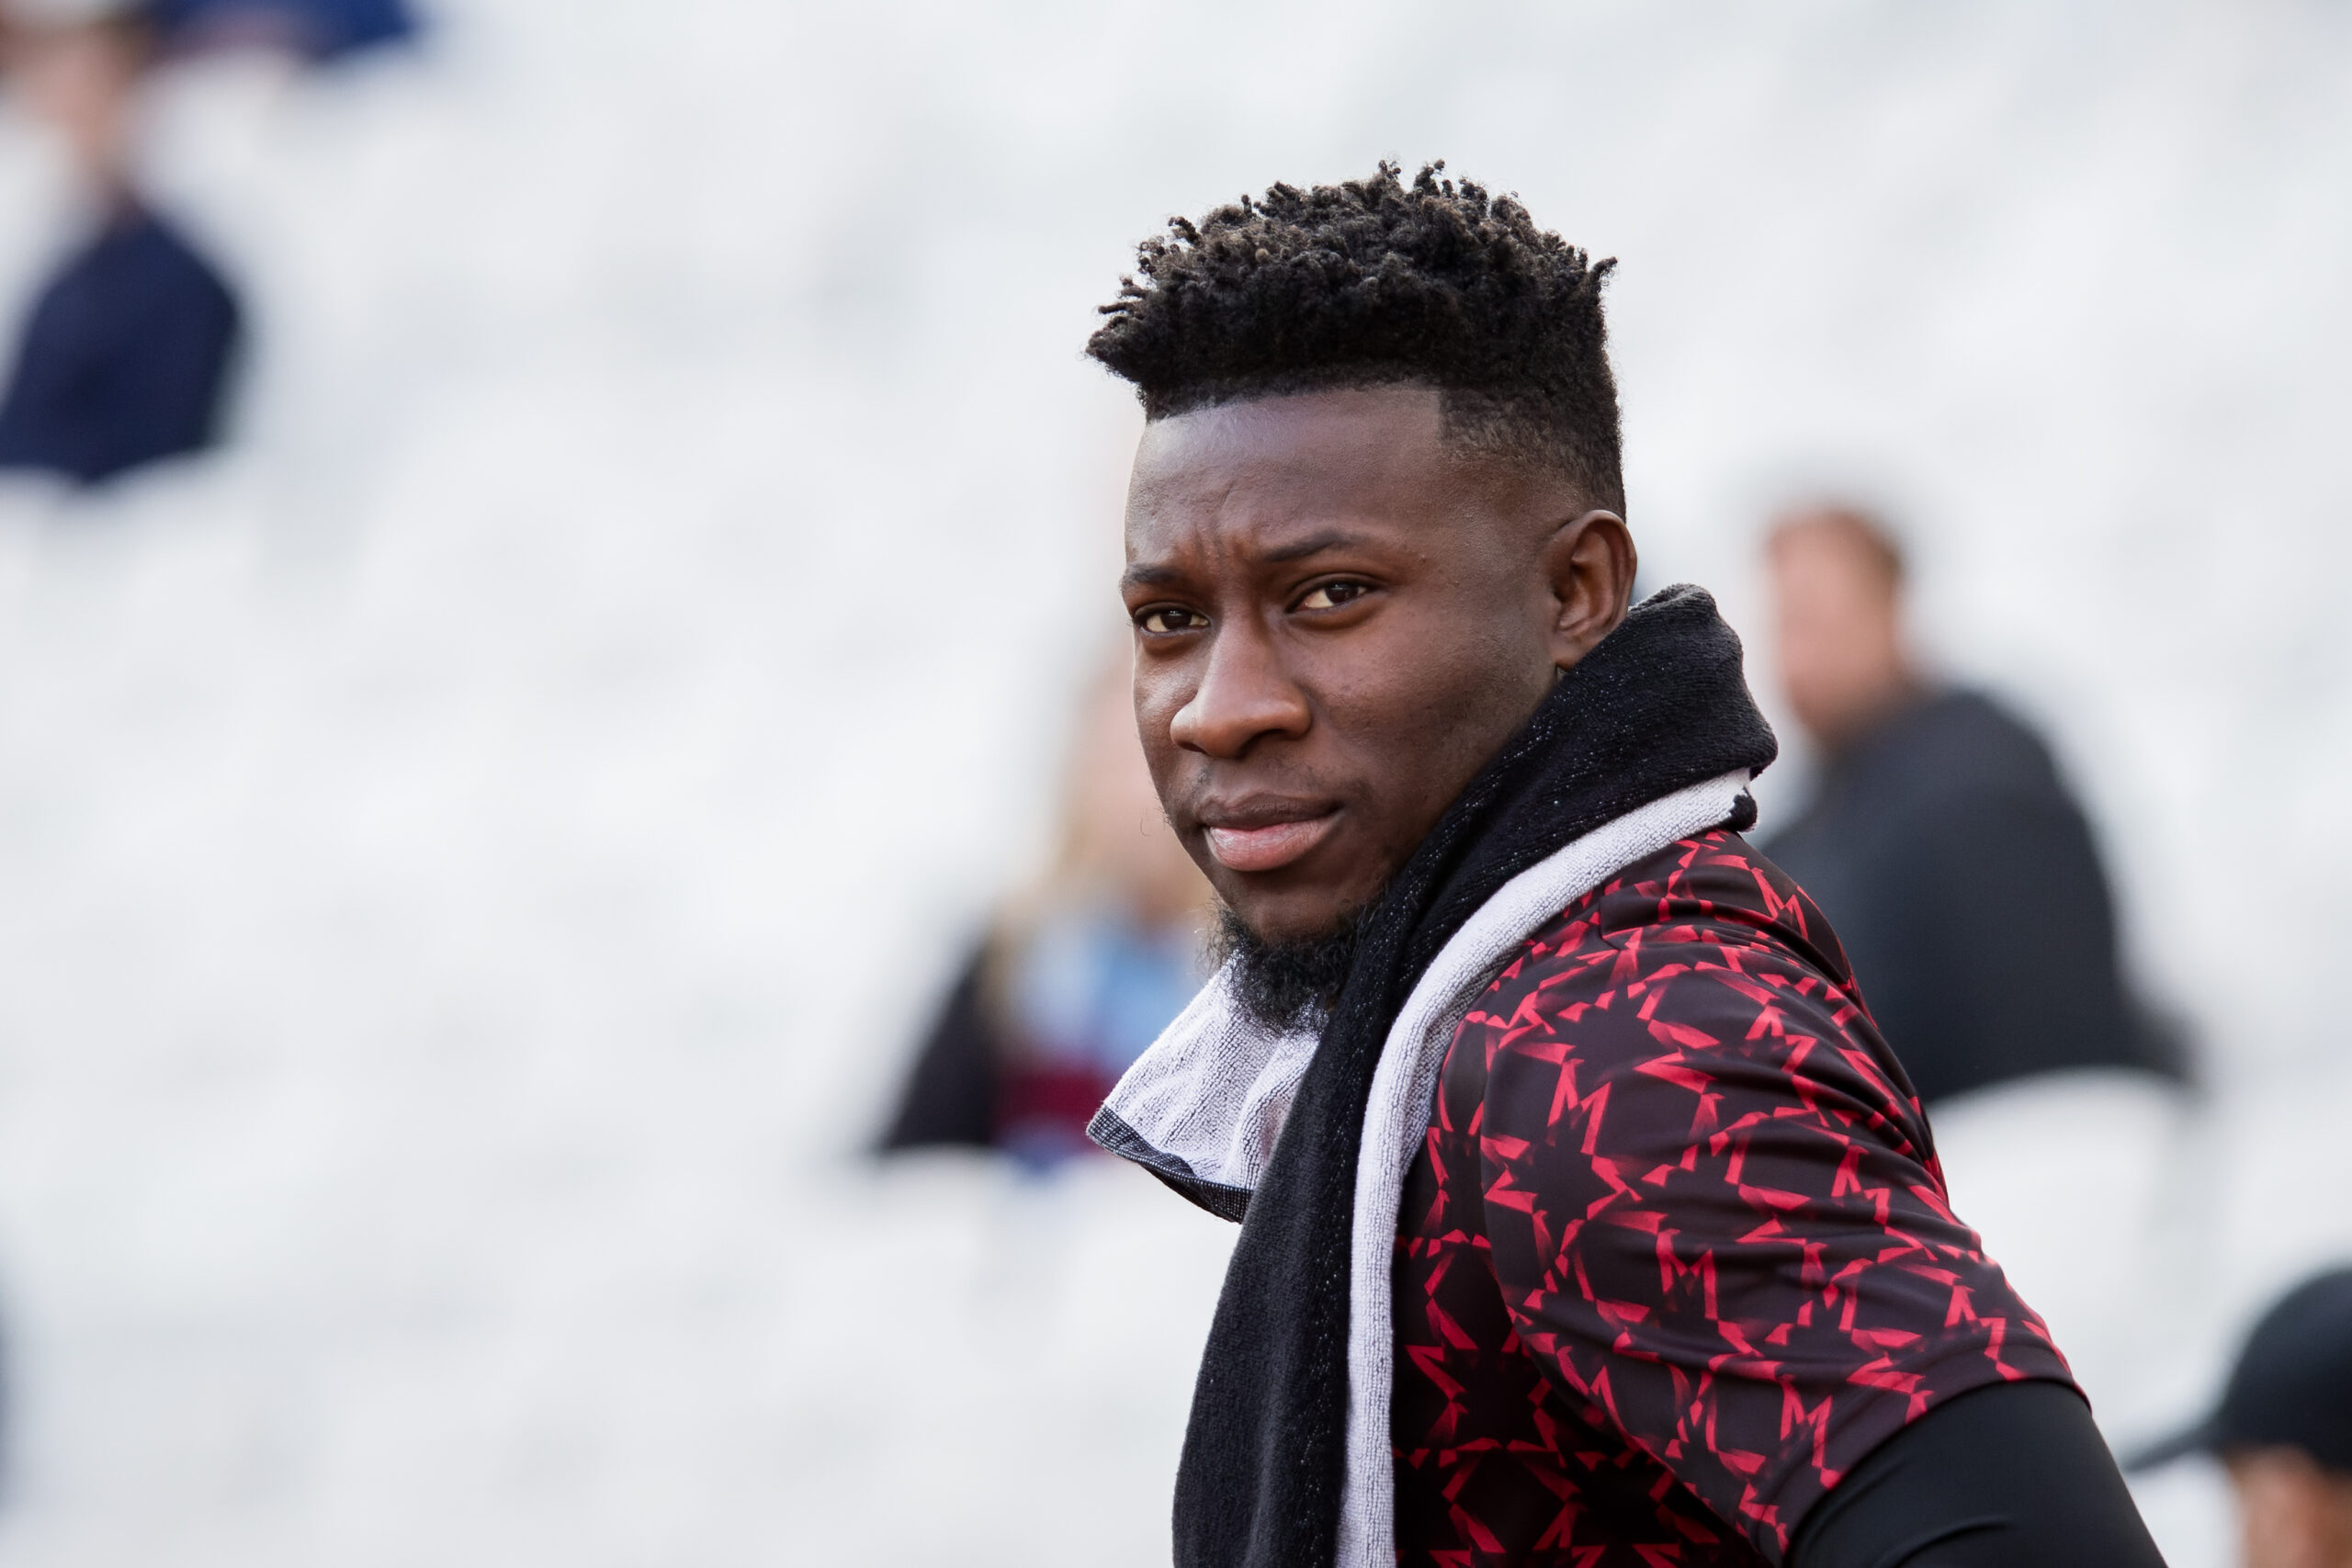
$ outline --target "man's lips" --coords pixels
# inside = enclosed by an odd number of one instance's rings
[[[1304,857],[1326,837],[1338,818],[1336,809],[1327,809],[1319,814],[1250,824],[1232,823],[1208,826],[1204,829],[1210,852],[1225,868],[1240,873],[1260,873],[1276,869]]]

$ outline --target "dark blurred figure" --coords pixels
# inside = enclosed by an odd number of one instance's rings
[[[174,51],[188,51],[258,46],[319,61],[338,59],[380,45],[407,39],[416,33],[416,18],[403,0],[155,0],[149,13]]]
[[[2198,1426],[2133,1459],[2134,1469],[2152,1467],[2192,1451],[2217,1454],[2228,1470],[2239,1509],[2244,1568],[2352,1568],[2352,1269],[2343,1267],[2310,1279],[2278,1302],[2255,1326],[2236,1362],[2218,1408]]]
[[[154,26],[142,13],[125,11],[76,20],[29,20],[17,13],[0,35],[7,86],[63,137],[97,218],[96,232],[40,289],[21,336],[0,409],[0,468],[42,468],[90,485],[150,462],[200,450],[214,440],[241,322],[237,299],[211,264],[143,201],[133,182],[130,130],[139,86],[159,46]]]
[[[1053,862],[1036,884],[1001,910],[963,969],[930,1031],[883,1146],[886,1151],[933,1145],[995,1146],[1041,1168],[1091,1150],[1084,1127],[1119,1077],[1192,999],[1204,977],[1202,935],[1209,901],[1207,886],[1165,822],[1137,739],[1125,660],[1102,678],[1086,700],[1066,783],[1059,842]]]
[[[198,451],[215,441],[241,330],[238,299],[216,268],[142,197],[134,177],[130,131],[141,82],[161,57],[254,47],[309,60],[331,61],[413,35],[416,20],[401,0],[17,0],[0,9],[0,58],[8,85],[63,137],[96,218],[96,231],[42,288],[23,331],[0,410],[0,468],[40,468],[90,485],[153,461]]]
[[[2181,1052],[2135,1010],[2120,978],[2112,898],[2087,824],[2039,738],[1983,694],[1939,687],[1923,678],[1909,653],[1904,627],[1902,557],[1887,532],[1861,512],[1830,505],[1787,513],[1775,524],[1766,547],[1776,606],[1781,674],[1790,704],[1823,759],[1817,789],[1805,812],[1764,845],[1834,919],[1872,1012],[1927,1102],[2041,1072],[2086,1067],[2129,1067],[2181,1077]]]

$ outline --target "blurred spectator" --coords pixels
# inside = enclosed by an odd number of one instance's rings
[[[1,16],[7,85],[63,139],[96,217],[95,232],[40,289],[21,336],[0,409],[0,468],[37,468],[92,484],[143,464],[200,449],[212,442],[241,323],[236,299],[214,268],[141,197],[134,182],[130,130],[138,89],[158,46],[154,27],[140,11],[89,8],[75,16],[56,2],[40,6],[22,0]]]
[[[413,35],[416,25],[403,0],[0,0],[0,55],[8,85],[64,140],[95,219],[93,234],[41,288],[21,334],[0,411],[0,468],[42,468],[89,485],[153,461],[202,449],[214,440],[241,326],[237,299],[213,265],[145,200],[136,183],[131,132],[141,85],[158,57],[234,47],[263,47],[304,59],[328,60]]]
[[[1823,505],[1779,518],[1767,546],[1777,618],[1780,672],[1791,705],[1822,757],[1818,788],[1804,813],[1766,842],[1766,851],[1813,895],[1837,925],[1872,1010],[1925,1101],[2060,1068],[2125,1067],[2179,1077],[2181,1052],[2136,1011],[2120,982],[2111,894],[2086,821],[2038,737],[1986,696],[1930,682],[1910,655],[1904,625],[1904,561],[1888,532],[1859,510]]]
[[[1091,1150],[1083,1128],[1120,1075],[1191,999],[1204,979],[1202,938],[1208,886],[1165,823],[1136,737],[1125,659],[1087,696],[1066,783],[1059,843],[1053,861],[1034,886],[1007,905],[968,959],[930,1031],[883,1146],[886,1151],[932,1145],[993,1145],[1040,1167]]]
[[[270,48],[313,60],[332,60],[413,36],[416,20],[402,0],[154,0],[149,14],[171,49],[188,51],[241,47]]]
[[[2309,1280],[2281,1299],[2257,1323],[2237,1359],[2217,1409],[2191,1429],[2135,1457],[2133,1468],[2147,1468],[2194,1451],[2216,1454],[2227,1467],[2239,1508],[2245,1568],[2352,1568],[2352,1268],[2342,1268]]]

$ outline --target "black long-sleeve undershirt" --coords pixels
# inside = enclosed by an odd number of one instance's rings
[[[2027,1382],[1977,1389],[1931,1411],[1871,1453],[1804,1517],[1787,1560],[1791,1568],[2164,1568],[2164,1562],[2081,1396],[2063,1383]]]

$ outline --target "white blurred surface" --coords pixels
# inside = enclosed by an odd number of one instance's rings
[[[1229,1233],[1119,1169],[1041,1188],[946,1160],[876,1177],[854,1162],[956,948],[1042,830],[1059,722],[1105,628],[1129,402],[1077,355],[1136,238],[1239,190],[1443,154],[1623,266],[1612,297],[1634,520],[1653,582],[1695,577],[1754,626],[1757,515],[1790,487],[1860,481],[1910,519],[1939,652],[2050,723],[2112,847],[2139,972],[2199,1027],[2218,1090],[2200,1109],[2103,1100],[1941,1126],[1955,1188],[2049,1310],[2119,1437],[2186,1416],[2215,1379],[2244,1313],[2312,1258],[2352,1246],[2338,1147],[2352,1090],[2333,957],[2346,944],[2352,662],[2343,647],[2352,389],[2352,10],[2319,0],[1787,5],[804,6],[452,0],[429,55],[316,82],[229,63],[186,73],[156,105],[157,184],[244,279],[259,331],[235,449],[86,501],[0,486],[0,1316],[8,1329],[15,1475],[0,1549],[16,1564],[1092,1562],[1155,1558],[1195,1350]],[[63,204],[50,161],[13,122],[0,130],[0,283],[21,294]],[[2177,1568],[2225,1561],[2220,1492],[2188,1470],[2145,1494]],[[2119,1216],[2086,1272],[2065,1273],[2067,1224]]]

